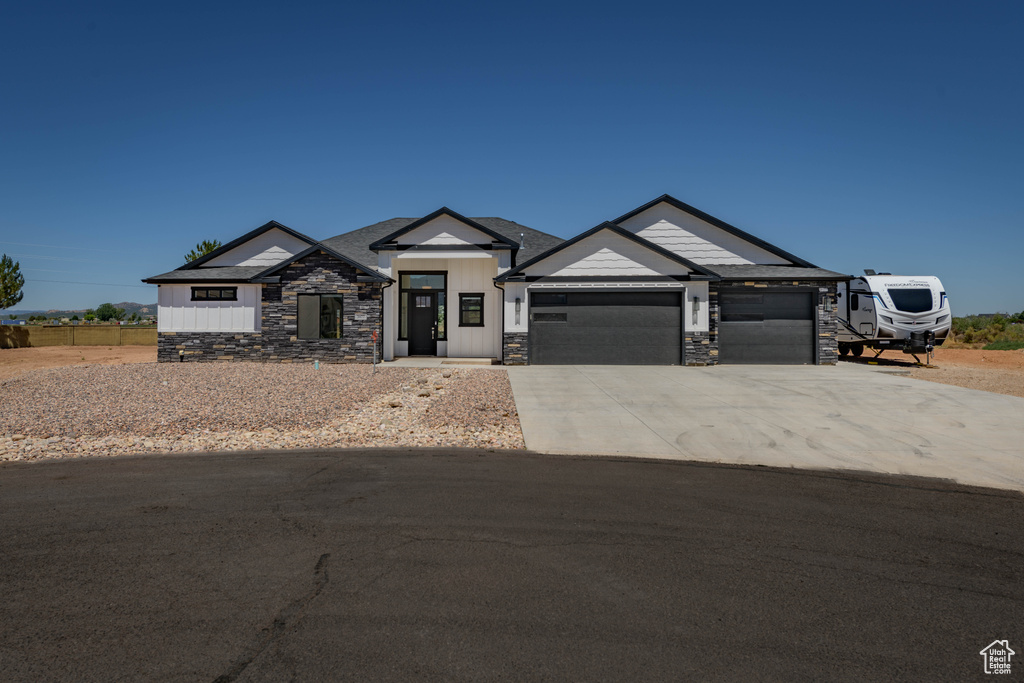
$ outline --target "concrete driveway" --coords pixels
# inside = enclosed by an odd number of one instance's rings
[[[874,368],[842,364],[838,366],[724,366],[713,367],[541,366],[508,368],[527,447],[544,453],[615,454],[716,462],[831,469],[836,468],[943,478],[966,484],[1024,490],[1024,399],[895,376]]]

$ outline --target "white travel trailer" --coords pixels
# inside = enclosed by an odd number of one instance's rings
[[[950,308],[943,286],[936,276],[897,276],[886,273],[876,274],[871,270],[865,270],[866,276],[852,278],[848,283],[838,283],[837,310],[839,321],[838,337],[840,354],[860,356],[866,346],[877,350],[898,349],[906,353],[929,353],[935,345],[941,345],[949,333],[952,323]]]

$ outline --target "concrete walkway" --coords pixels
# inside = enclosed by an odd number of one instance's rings
[[[383,361],[379,363],[384,367],[403,367],[430,368],[458,366],[483,367],[492,367],[503,369],[497,359],[487,358],[470,358],[427,356],[414,356],[410,357],[398,357],[390,361]]]
[[[545,453],[615,454],[716,462],[831,469],[836,468],[943,478],[961,483],[1024,491],[1024,399],[885,374],[877,369],[844,364],[837,366],[730,366],[706,367],[533,366],[508,368],[527,447]]]

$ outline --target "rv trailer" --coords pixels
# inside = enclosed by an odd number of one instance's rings
[[[941,345],[949,334],[952,321],[949,304],[943,286],[936,276],[897,276],[887,273],[876,274],[869,269],[864,276],[851,278],[848,283],[838,282],[837,299],[837,310],[839,321],[838,339],[840,355],[860,356],[866,347],[881,351],[887,349],[898,349],[906,353],[930,353],[934,346]]]

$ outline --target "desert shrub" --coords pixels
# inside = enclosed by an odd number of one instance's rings
[[[1024,340],[1010,341],[1012,340],[1005,340],[1001,341],[997,341],[989,343],[982,347],[985,350],[1015,350],[1024,349]]]
[[[986,344],[1001,341],[1024,341],[1024,325],[1017,319],[1022,316],[998,313],[992,316],[971,316],[957,317],[953,319],[951,329],[953,341],[968,344],[982,343]]]

